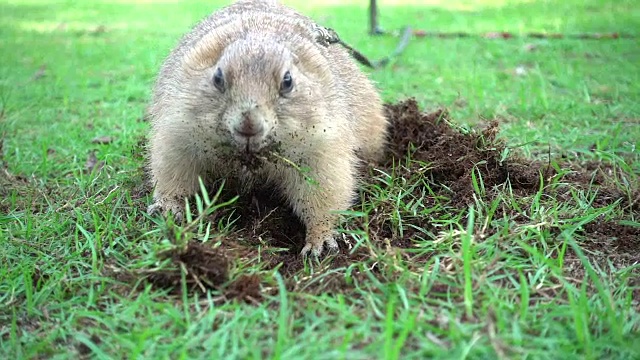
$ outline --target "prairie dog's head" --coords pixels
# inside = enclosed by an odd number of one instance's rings
[[[310,127],[318,120],[318,105],[320,90],[323,86],[313,71],[307,71],[301,61],[288,47],[271,39],[260,37],[248,37],[231,42],[220,54],[219,59],[205,70],[198,82],[202,95],[197,104],[196,115],[199,121],[214,129],[218,136],[217,140],[225,145],[231,145],[242,151],[254,153],[268,146],[288,141],[297,136],[304,136],[303,129]]]

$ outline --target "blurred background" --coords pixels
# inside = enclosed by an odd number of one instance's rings
[[[283,0],[289,5],[312,17],[321,24],[335,29],[344,40],[373,60],[390,54],[399,42],[398,35],[404,26],[410,26],[417,32],[468,33],[471,37],[413,37],[403,53],[385,68],[369,71],[387,102],[414,96],[424,108],[448,107],[455,120],[464,125],[473,125],[484,119],[499,119],[504,134],[513,145],[528,144],[522,148],[530,155],[546,154],[548,144],[553,150],[580,152],[599,145],[604,133],[618,132],[615,139],[607,142],[607,148],[629,151],[638,143],[625,135],[625,128],[637,129],[638,107],[640,48],[637,38],[621,39],[533,39],[524,35],[532,32],[551,34],[627,34],[634,37],[640,27],[640,6],[634,0],[378,0],[380,27],[390,34],[369,36],[369,0],[329,0],[317,1]],[[144,126],[137,124],[148,98],[151,84],[161,62],[182,35],[199,20],[229,1],[112,0],[72,1],[0,0],[0,91],[11,94],[13,106],[37,108],[37,113],[19,119],[21,126],[48,127],[49,134],[61,125],[56,120],[64,118],[64,124],[102,119],[93,126],[120,126],[124,132],[139,133]],[[508,39],[495,35],[503,32],[510,34]]]

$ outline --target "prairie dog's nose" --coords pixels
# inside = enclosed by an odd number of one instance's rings
[[[241,135],[245,137],[250,137],[255,136],[263,132],[264,128],[262,121],[258,120],[248,112],[242,113],[242,118],[240,122],[234,127],[234,131]]]

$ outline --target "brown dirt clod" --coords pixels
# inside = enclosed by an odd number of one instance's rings
[[[188,287],[192,289],[197,287],[202,290],[218,288],[228,280],[228,271],[229,261],[226,253],[217,248],[213,248],[205,244],[198,241],[189,241],[183,249],[175,249],[160,255],[161,258],[171,258],[172,262],[175,266],[175,269],[162,270],[148,274],[148,279],[159,287],[181,289],[181,271],[186,271],[186,280]]]

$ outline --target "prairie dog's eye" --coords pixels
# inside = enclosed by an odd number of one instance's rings
[[[225,83],[224,76],[222,72],[221,68],[218,67],[215,72],[213,78],[213,83],[216,88],[221,92],[223,93],[225,90]]]
[[[280,87],[280,93],[281,95],[285,95],[289,93],[293,90],[293,80],[290,71],[286,71],[286,72],[283,77]]]

